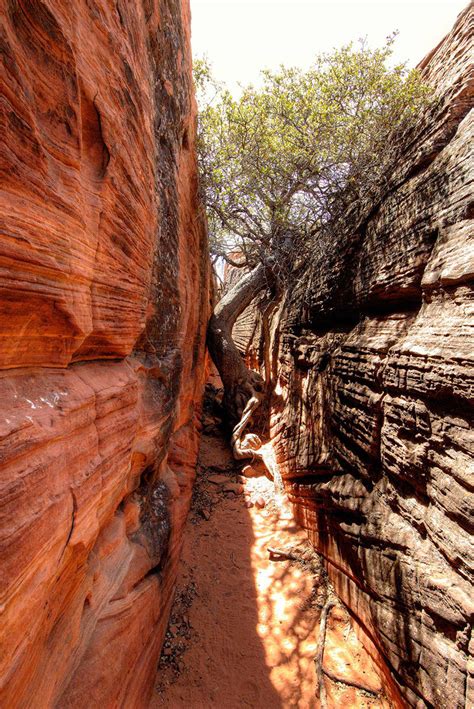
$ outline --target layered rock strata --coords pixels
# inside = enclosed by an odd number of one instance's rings
[[[277,382],[271,425],[277,455],[297,516],[324,555],[333,584],[365,632],[366,640],[385,660],[406,701],[412,706],[460,709],[472,704],[473,547],[469,536],[472,531],[474,452],[472,404],[474,400],[473,329],[474,226],[473,213],[473,7],[462,13],[452,31],[420,65],[425,79],[434,87],[437,98],[406,145],[383,201],[372,204],[350,235],[341,235],[340,243],[320,243],[311,264],[272,326]],[[250,332],[247,313],[236,328],[240,346],[255,358],[260,343],[258,330],[250,346],[244,339]]]
[[[147,706],[171,600],[183,524],[188,508],[197,447],[196,417],[202,392],[205,330],[208,313],[208,279],[205,231],[199,217],[194,141],[195,108],[192,89],[188,2],[179,0],[80,0],[76,2],[11,0],[3,2],[4,118],[2,237],[0,241],[0,531],[2,631],[0,660],[1,706],[69,707],[86,706]]]

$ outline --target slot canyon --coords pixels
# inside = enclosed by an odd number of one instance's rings
[[[1,588],[0,705],[6,709],[78,707],[259,709],[323,707],[318,688],[322,681],[326,707],[467,709],[474,704],[472,523],[474,480],[473,286],[474,276],[473,184],[474,5],[470,2],[443,40],[418,64],[422,77],[437,94],[404,147],[385,192],[336,242],[322,239],[292,291],[258,295],[236,321],[232,334],[245,362],[273,383],[265,424],[269,450],[284,482],[281,494],[256,463],[233,459],[226,431],[221,384],[206,347],[206,334],[216,295],[198,175],[189,0],[2,0],[2,232],[0,240],[0,549]],[[225,267],[227,286],[238,278],[235,268]]]

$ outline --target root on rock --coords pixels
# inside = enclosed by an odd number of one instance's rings
[[[255,460],[262,461],[274,483],[276,493],[282,494],[284,490],[283,481],[276,461],[271,443],[263,444],[258,435],[245,432],[256,410],[260,405],[263,399],[263,393],[254,390],[244,409],[240,420],[234,428],[232,434],[231,443],[234,456],[237,459],[244,459],[249,458]]]
[[[327,709],[327,700],[326,689],[324,681],[323,664],[325,644],[327,624],[327,620],[330,612],[336,604],[336,599],[329,597],[321,613],[317,650],[315,659],[317,684],[317,696],[319,695],[321,709]]]

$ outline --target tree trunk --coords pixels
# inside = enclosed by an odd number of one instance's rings
[[[210,320],[208,328],[208,346],[212,359],[218,370],[224,386],[224,405],[232,428],[240,421],[250,399],[255,398],[262,399],[264,391],[264,383],[261,375],[248,369],[245,365],[243,359],[232,338],[232,329],[238,317],[259,293],[273,281],[273,271],[271,262],[265,264],[261,263],[243,277],[239,281],[218,303]]]

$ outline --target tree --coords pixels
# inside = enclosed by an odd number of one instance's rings
[[[208,338],[210,352],[223,380],[226,404],[233,423],[241,419],[250,400],[257,402],[262,398],[262,378],[246,368],[232,339],[232,327],[237,318],[261,290],[277,282],[287,286],[301,261],[308,259],[321,237],[341,229],[349,206],[374,198],[383,191],[388,173],[396,158],[400,141],[393,138],[409,128],[427,97],[427,89],[422,84],[416,71],[410,71],[403,65],[389,66],[394,40],[392,35],[383,48],[372,50],[363,42],[319,56],[308,70],[281,67],[278,72],[263,71],[261,87],[247,86],[237,98],[213,80],[208,63],[201,61],[196,62],[195,73],[200,111],[198,122],[198,152],[203,199],[206,206],[212,255],[247,271],[245,275],[217,305],[209,325]]]

